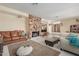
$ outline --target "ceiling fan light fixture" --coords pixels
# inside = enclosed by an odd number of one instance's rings
[[[38,3],[32,3],[32,5],[38,5]]]

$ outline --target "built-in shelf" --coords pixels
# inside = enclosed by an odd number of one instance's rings
[[[70,28],[70,32],[79,33],[79,24],[74,24],[76,25],[71,25]]]

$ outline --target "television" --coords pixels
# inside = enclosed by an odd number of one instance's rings
[[[47,32],[47,30],[41,30],[41,32]]]

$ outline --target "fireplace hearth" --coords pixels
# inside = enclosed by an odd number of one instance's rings
[[[32,32],[32,37],[36,37],[39,36],[39,31],[36,31]]]

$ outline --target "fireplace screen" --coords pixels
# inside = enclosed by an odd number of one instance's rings
[[[32,32],[32,37],[36,37],[39,36],[39,31],[34,31],[36,32]]]

